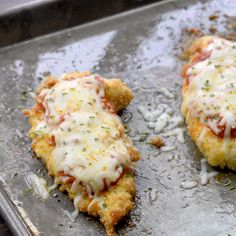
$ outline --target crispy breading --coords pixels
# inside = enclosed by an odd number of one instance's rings
[[[105,95],[108,100],[112,103],[115,110],[117,112],[127,107],[130,102],[133,98],[132,92],[131,91],[121,80],[117,79],[111,79],[105,81],[106,86],[105,89]]]
[[[158,148],[159,148],[165,145],[165,144],[162,138],[157,136],[158,137],[155,137],[149,140],[149,143],[152,145],[157,147]]]

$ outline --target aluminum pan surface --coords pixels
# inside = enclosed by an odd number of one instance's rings
[[[73,205],[66,195],[55,191],[59,197],[51,197],[47,200],[43,201],[33,194],[23,194],[25,189],[29,187],[25,180],[28,174],[33,172],[45,177],[51,185],[53,180],[48,177],[40,161],[31,158],[30,143],[26,135],[29,126],[26,119],[21,115],[21,109],[33,105],[33,100],[29,95],[25,96],[22,92],[35,88],[43,74],[50,72],[55,75],[75,70],[90,70],[108,77],[121,77],[133,90],[135,98],[126,112],[132,112],[133,117],[128,123],[131,130],[130,134],[136,145],[141,150],[142,159],[139,163],[136,176],[137,184],[137,203],[135,208],[132,212],[117,228],[119,235],[236,235],[236,191],[221,184],[230,179],[232,186],[235,182],[235,174],[221,171],[220,181],[212,180],[205,186],[199,185],[193,189],[185,190],[179,186],[184,180],[193,180],[199,182],[200,160],[200,155],[193,143],[186,134],[186,144],[180,144],[173,138],[165,139],[166,143],[176,145],[176,151],[161,153],[146,143],[137,141],[141,133],[149,133],[149,138],[153,136],[152,131],[147,126],[141,115],[137,111],[137,106],[155,108],[162,104],[168,104],[174,111],[176,115],[180,114],[180,94],[181,80],[180,76],[181,62],[178,58],[180,54],[180,46],[185,35],[184,28],[202,28],[205,33],[209,33],[209,26],[216,26],[219,34],[230,33],[229,16],[236,16],[236,5],[231,1],[211,0],[213,1],[181,1],[163,4],[158,4],[93,23],[6,48],[0,49],[0,69],[1,73],[0,94],[0,112],[1,116],[0,133],[1,160],[0,175],[10,190],[12,199],[17,200],[37,229],[44,235],[104,235],[105,231],[98,221],[81,213],[73,224],[66,214],[65,210],[73,211]],[[174,95],[175,99],[169,99],[159,92],[163,86],[169,89]],[[215,21],[209,21],[208,16],[217,13],[220,17]],[[168,161],[168,157],[173,154],[179,154],[179,160]]]

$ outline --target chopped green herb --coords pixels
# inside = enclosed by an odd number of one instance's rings
[[[33,188],[28,188],[24,190],[23,189],[22,194],[25,196],[33,192]]]
[[[104,203],[102,204],[103,208],[107,208],[107,207],[106,203]]]
[[[86,148],[84,146],[82,150],[84,153],[86,150]]]
[[[138,141],[141,142],[142,142],[146,140],[148,135],[144,134],[143,134],[139,136]]]
[[[207,80],[204,82],[204,86],[200,89],[207,91],[209,91],[210,90],[209,85],[209,80]]]
[[[214,114],[212,118],[214,122],[218,122],[220,118],[219,114]]]
[[[53,102],[53,98],[47,98],[48,103],[49,102]]]
[[[133,177],[135,175],[133,173],[129,173],[128,172],[127,177]]]
[[[25,95],[21,95],[21,101],[27,101],[27,96]]]
[[[103,129],[111,130],[110,129],[109,127],[102,126]]]
[[[137,141],[140,142],[144,142],[147,138],[149,134],[148,132],[143,132],[137,131],[138,139]]]
[[[40,136],[43,135],[43,131],[41,130],[37,130],[30,133],[31,134],[32,134],[36,136]]]

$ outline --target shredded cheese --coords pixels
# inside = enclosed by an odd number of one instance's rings
[[[170,146],[163,146],[161,147],[161,151],[165,152],[172,151],[176,149],[176,147],[174,146],[168,145]]]
[[[139,111],[147,122],[147,124],[149,128],[154,130],[154,132],[158,134],[164,131],[165,130],[171,130],[177,128],[183,124],[183,119],[181,116],[177,116],[173,115],[173,111],[172,110],[168,105],[164,104],[160,104],[156,110],[150,111],[145,108],[142,106],[138,107],[138,111]],[[176,135],[177,139],[180,143],[184,143],[184,131],[186,131],[182,128],[178,128],[178,134],[173,134],[171,135]]]
[[[167,98],[172,99],[174,98],[174,94],[169,91],[166,87],[161,87],[159,90],[160,92],[164,94]]]
[[[195,181],[185,181],[181,183],[180,186],[185,189],[191,189],[197,186],[199,184]]]
[[[185,131],[184,128],[176,128],[172,130],[163,134],[163,137],[176,136],[177,136],[177,139],[179,143],[185,143],[184,134]]]

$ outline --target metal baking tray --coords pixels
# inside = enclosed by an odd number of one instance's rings
[[[117,231],[119,235],[207,235],[236,235],[236,183],[236,175],[228,170],[222,171],[218,169],[219,175],[204,186],[199,185],[200,160],[202,157],[186,132],[186,143],[180,144],[172,137],[164,139],[167,145],[174,145],[176,150],[168,152],[162,152],[146,143],[149,138],[157,135],[149,128],[137,108],[143,106],[153,110],[161,104],[166,104],[171,107],[175,115],[180,115],[180,109],[181,97],[180,93],[181,83],[180,73],[181,67],[181,50],[190,36],[186,33],[186,29],[195,28],[200,29],[206,34],[210,33],[225,36],[234,36],[231,24],[235,21],[236,9],[236,2],[229,0],[212,0],[192,1],[181,0],[157,3],[65,30],[0,49],[0,69],[1,73],[0,90],[0,142],[1,156],[0,175],[1,179],[0,204],[0,210],[15,235],[33,235],[40,231],[42,235],[104,235],[105,232],[99,221],[81,213],[75,222],[71,221],[66,211],[73,212],[73,205],[66,195],[56,190],[50,198],[44,201],[32,192],[26,191],[29,187],[26,181],[27,176],[32,172],[44,177],[50,185],[54,181],[49,177],[40,161],[33,158],[27,134],[29,127],[28,123],[21,113],[22,108],[29,107],[34,103],[30,93],[46,74],[60,75],[65,72],[90,70],[108,77],[121,77],[132,89],[135,96],[133,103],[120,115],[131,130],[129,134],[136,146],[140,149],[142,158],[138,165],[136,173],[137,190],[136,205],[131,214],[118,224]],[[190,189],[182,189],[181,184],[185,179],[198,182],[197,187]],[[166,97],[161,90],[164,86],[173,94],[175,98]],[[208,19],[212,15],[217,15],[218,19]]]

